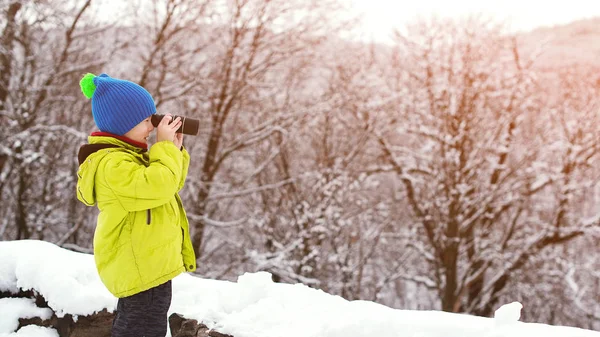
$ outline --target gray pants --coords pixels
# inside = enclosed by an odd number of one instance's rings
[[[167,319],[168,310],[170,306],[172,295],[172,287],[171,280],[161,285],[131,296],[118,299],[117,309],[112,328],[112,337],[163,337],[166,335],[168,326]]]

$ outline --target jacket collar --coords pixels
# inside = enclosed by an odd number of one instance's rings
[[[147,145],[135,141],[125,137],[103,132],[93,132],[88,138],[88,143],[81,146],[78,153],[78,161],[80,166],[89,156],[102,149],[107,148],[117,147],[126,149],[139,154],[147,153]]]
[[[134,140],[127,137],[113,134],[107,132],[97,131],[98,132],[93,132],[88,139],[91,145],[92,143],[91,137],[111,137],[121,141],[127,144],[135,147],[139,149],[146,150],[148,149],[148,145],[146,143],[142,143]],[[117,145],[122,145],[120,144],[114,144]]]

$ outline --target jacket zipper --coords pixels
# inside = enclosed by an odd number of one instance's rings
[[[151,223],[151,209],[147,209],[147,225],[150,225]]]

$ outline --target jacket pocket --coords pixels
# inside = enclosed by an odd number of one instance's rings
[[[146,224],[149,225],[151,224],[151,218],[152,216],[151,209],[147,209],[147,219]]]

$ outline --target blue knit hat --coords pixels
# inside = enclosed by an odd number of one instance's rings
[[[106,73],[98,76],[88,73],[81,79],[80,84],[81,90],[87,98],[91,98],[92,102],[92,112],[95,123],[101,131],[118,135],[122,135],[126,133],[142,121],[156,112],[156,107],[153,99],[149,92],[141,86],[135,83],[129,81],[109,77]]]

